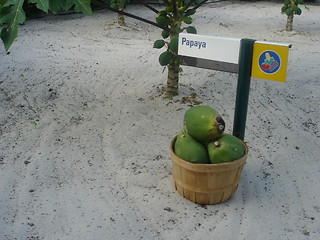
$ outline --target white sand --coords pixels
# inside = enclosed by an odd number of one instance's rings
[[[0,239],[73,239],[208,239],[281,240],[320,239],[320,135],[319,128],[320,76],[319,72],[320,32],[320,5],[310,5],[310,10],[294,18],[294,32],[284,32],[286,17],[280,14],[281,4],[268,2],[249,3],[238,2],[208,4],[198,10],[194,22],[199,34],[253,39],[292,44],[289,56],[287,83],[282,83],[258,79],[252,79],[245,139],[250,149],[239,187],[233,198],[223,204],[200,206],[183,198],[172,188],[171,163],[168,151],[170,141],[182,126],[183,115],[188,105],[162,98],[158,90],[165,84],[166,76],[157,59],[162,50],[152,49],[153,41],[160,38],[161,31],[155,27],[126,18],[129,27],[121,28],[115,24],[116,14],[103,10],[95,12],[93,16],[78,15],[52,16],[28,21],[19,28],[19,36],[12,46],[8,55],[0,48],[0,180]],[[183,67],[180,94],[175,101],[196,92],[198,100],[217,109],[225,118],[228,133],[232,131],[237,75],[209,70]],[[128,6],[127,11],[153,20],[156,16],[144,6]],[[38,119],[37,125],[31,123]]]

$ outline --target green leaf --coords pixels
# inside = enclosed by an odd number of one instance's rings
[[[170,35],[170,33],[168,31],[164,30],[162,32],[162,37],[165,39],[169,37]]]
[[[63,1],[49,1],[49,8],[52,13],[57,14],[61,12],[65,11],[71,8],[72,6],[72,4],[66,5],[67,3],[66,1],[62,2]]]
[[[30,3],[35,3],[37,8],[47,13],[49,8],[49,0],[29,0]]]
[[[296,13],[297,15],[301,15],[302,11],[300,8],[296,11]]]
[[[159,16],[156,18],[156,22],[160,25],[162,26],[166,26],[170,23],[170,19],[167,17],[163,16]]]
[[[168,12],[164,10],[160,10],[162,11],[159,11],[158,16],[165,16],[169,13]]]
[[[186,29],[187,33],[193,34],[197,34],[197,32],[196,28],[192,26],[188,26]]]
[[[174,56],[171,52],[167,51],[165,52],[163,52],[159,57],[159,62],[161,66],[165,66],[169,64],[172,60],[174,57]]]
[[[166,7],[164,10],[164,11],[171,12],[173,11],[173,7]]]
[[[81,12],[85,14],[91,15],[92,13],[91,7],[90,4],[90,0],[52,0],[50,1],[49,2],[49,9],[55,14],[71,9],[74,5],[74,11],[77,12]]]
[[[290,5],[291,1],[290,3],[290,0],[285,0],[284,3],[286,5]]]
[[[0,0],[1,5],[0,10],[1,11],[0,18],[0,25],[4,24],[8,25],[2,29],[0,35],[1,38],[4,43],[5,49],[8,50],[16,37],[18,32],[18,24],[22,24],[26,18],[25,13],[23,9],[23,4],[26,0]],[[92,12],[90,4],[91,0],[37,0],[30,0],[31,3],[35,3],[38,8],[46,12],[50,10],[54,13],[58,13],[62,11],[68,10],[74,6],[74,11],[83,13],[88,14],[92,14]]]
[[[289,16],[293,14],[293,12],[291,8],[287,8],[285,12],[285,14]]]
[[[193,18],[189,17],[184,16],[182,19],[183,22],[187,24],[191,24],[192,23],[192,19]]]
[[[25,13],[22,7],[23,5],[24,0],[13,0],[11,5],[7,7],[2,9],[0,17],[0,24],[5,24],[8,26],[1,30],[0,36],[4,44],[6,51],[8,51],[8,50],[17,36],[18,30],[18,24],[22,24],[25,21],[26,17]]]
[[[177,53],[178,51],[178,37],[173,37],[169,43],[168,46],[170,50],[174,53]]]
[[[16,26],[13,26],[9,27],[3,28],[0,34],[2,40],[4,44],[5,49],[7,52],[15,39],[16,39],[18,31],[18,27]]]
[[[111,3],[110,6],[112,8],[117,9],[118,7],[116,3],[114,2],[115,3]]]
[[[92,14],[92,10],[90,5],[91,1],[92,0],[68,0],[66,1],[70,1],[75,3],[75,8],[73,9],[77,12],[80,12],[85,14],[90,15]]]
[[[285,13],[288,7],[287,6],[283,6],[281,9],[281,13]]]
[[[185,16],[189,16],[195,14],[196,12],[196,10],[194,9],[188,9],[184,14]]]
[[[156,40],[154,43],[153,48],[157,48],[158,49],[162,48],[165,44],[165,41],[163,40]]]
[[[300,4],[304,4],[304,0],[297,0],[297,3]]]
[[[8,26],[12,25],[16,25],[21,24],[24,22],[26,18],[25,13],[22,7],[24,0],[15,0],[10,2],[14,3],[12,4],[8,7],[4,8],[0,16],[0,24],[8,24]]]
[[[295,6],[292,7],[292,10],[298,15],[299,15],[303,12],[302,11],[299,7],[295,5]]]
[[[124,8],[127,2],[127,0],[117,0],[118,4],[119,4]]]
[[[1,9],[8,7],[14,4],[10,1],[8,0],[0,0],[0,11],[1,13]]]

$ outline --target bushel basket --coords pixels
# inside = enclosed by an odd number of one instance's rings
[[[183,197],[197,204],[217,204],[229,199],[234,194],[237,189],[242,171],[247,158],[248,150],[247,145],[243,142],[242,142],[245,148],[245,155],[239,159],[228,163],[212,164],[196,164],[188,162],[175,155],[174,148],[176,137],[171,141],[170,148],[170,153],[172,160],[172,172],[174,187]]]

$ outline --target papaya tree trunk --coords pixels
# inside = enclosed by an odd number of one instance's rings
[[[120,13],[118,13],[118,24],[121,26],[125,26],[125,22],[124,15]],[[123,11],[124,7],[122,5],[119,0],[116,0],[118,10],[121,11]]]
[[[168,64],[168,69],[167,86],[166,93],[167,97],[172,97],[178,95],[179,83],[179,74],[180,66],[178,56],[177,56],[170,62],[172,63]]]
[[[169,48],[170,50],[174,56],[172,60],[168,65],[168,69],[167,86],[166,93],[167,97],[171,98],[172,97],[178,95],[179,91],[179,82],[180,64],[180,60],[178,54],[178,46],[175,47],[171,46]],[[178,38],[180,32],[182,21],[180,14],[177,8],[177,4],[176,0],[173,0],[172,4],[173,10],[173,21],[170,25],[170,42],[174,39]]]
[[[124,15],[122,14],[118,14],[118,24],[121,26],[125,26],[125,22]]]
[[[287,15],[286,32],[287,31],[292,31],[293,27],[293,19],[294,15],[293,14],[291,15]]]

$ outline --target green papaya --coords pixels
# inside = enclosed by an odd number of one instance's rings
[[[214,164],[219,163],[224,163],[233,161],[238,159],[245,155],[245,149],[240,139],[232,135],[228,135],[226,134],[221,137],[220,138],[210,142],[207,147],[209,156],[210,162]]]
[[[202,105],[197,105],[199,106],[194,106],[187,110],[184,115],[184,125],[186,129],[188,134],[190,134],[193,138],[202,143],[208,142],[218,138],[223,134],[225,127],[225,123],[224,121],[217,111],[212,108],[208,106]]]
[[[198,142],[194,139],[187,133],[185,129],[182,129],[178,134],[175,142],[174,149],[175,154],[182,159],[189,162],[194,163],[202,164],[206,164],[210,163],[207,150],[202,144]]]

